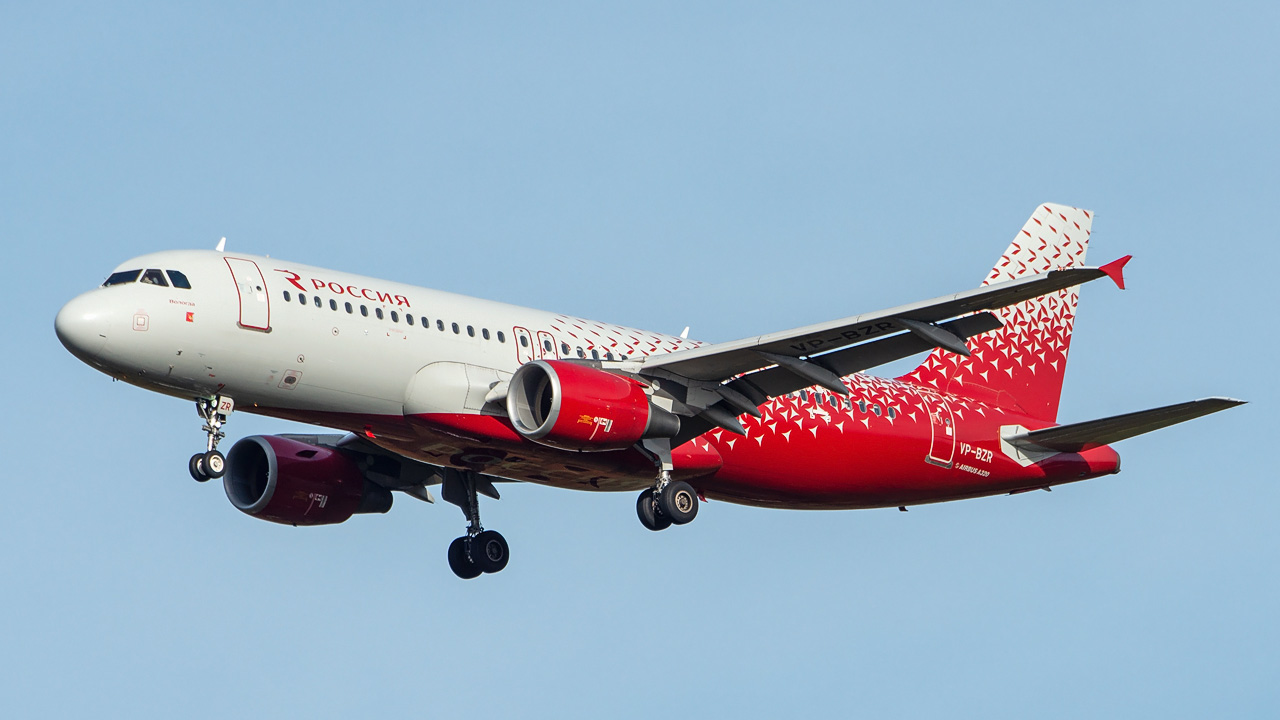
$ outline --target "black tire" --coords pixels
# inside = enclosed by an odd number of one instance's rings
[[[687,482],[671,482],[664,488],[658,498],[658,508],[661,514],[670,519],[673,524],[682,525],[691,521],[696,517],[698,510],[698,499],[696,491]]]
[[[214,450],[204,454],[201,462],[202,468],[205,473],[209,478],[214,479],[220,478],[225,474],[226,468],[226,458],[221,452]]]
[[[189,463],[189,471],[193,479],[199,482],[207,482],[210,478],[204,471],[203,461],[204,453],[197,453],[190,458]]]
[[[466,537],[459,537],[452,542],[448,549],[448,560],[451,570],[460,578],[465,580],[477,577],[483,572],[466,556],[466,544],[468,540]]]
[[[484,573],[497,573],[506,567],[509,560],[509,547],[504,537],[496,531],[486,530],[478,534],[471,542],[472,559],[475,565]]]
[[[653,497],[653,489],[648,489],[641,493],[637,501],[637,514],[643,526],[648,529],[654,531],[664,530],[672,524],[671,520],[657,511]]]

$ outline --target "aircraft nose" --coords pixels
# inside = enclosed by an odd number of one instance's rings
[[[110,324],[107,307],[95,293],[91,292],[78,296],[62,307],[55,319],[55,331],[60,341],[72,354],[82,358],[96,356],[106,342]]]

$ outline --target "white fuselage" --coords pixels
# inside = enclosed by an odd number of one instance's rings
[[[394,421],[412,415],[484,414],[485,394],[526,361],[542,358],[620,360],[701,345],[696,341],[259,256],[188,250],[154,253],[125,262],[116,270],[179,270],[190,282],[190,290],[135,281],[97,288],[74,299],[60,312],[56,327],[65,344],[85,362],[116,378],[180,398],[231,395],[239,409],[369,433],[400,451],[432,462],[466,447],[466,438],[403,432]],[[544,471],[549,484],[577,486],[580,478],[557,477]],[[635,479],[647,481],[650,471],[645,467]]]

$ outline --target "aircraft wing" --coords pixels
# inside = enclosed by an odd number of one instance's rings
[[[1068,268],[982,287],[973,290],[879,311],[779,332],[643,358],[643,372],[660,369],[691,380],[720,382],[773,365],[778,365],[795,371],[804,369],[788,361],[806,357],[826,354],[852,345],[875,341],[907,330],[927,344],[923,347],[918,343],[904,345],[898,353],[887,353],[882,345],[872,365],[908,356],[921,350],[942,347],[965,354],[964,335],[939,327],[938,322],[979,311],[1001,308],[1106,276],[1116,279],[1127,257],[1103,267]],[[833,368],[835,377],[852,372]],[[860,361],[852,363],[862,369],[872,366]],[[997,324],[968,335],[996,329]],[[823,383],[809,382],[801,387]]]
[[[1036,451],[1077,452],[1112,443],[1243,404],[1241,400],[1219,397],[1213,397],[1095,420],[1058,426],[1019,434],[1004,438],[1006,442],[1020,448]]]

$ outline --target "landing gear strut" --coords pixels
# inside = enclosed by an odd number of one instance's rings
[[[211,398],[200,398],[196,400],[197,413],[206,422],[202,429],[207,435],[207,448],[205,452],[193,455],[189,462],[189,472],[197,482],[204,482],[210,479],[217,479],[225,474],[226,457],[217,449],[218,442],[226,436],[221,427],[227,422],[227,416],[234,410],[234,402],[232,398],[218,395]]]
[[[479,518],[478,494],[483,494],[498,500],[499,496],[491,481],[471,470],[458,470],[446,467],[442,488],[442,496],[444,500],[456,505],[462,510],[468,521],[467,534],[454,540],[448,548],[448,559],[450,567],[457,576],[463,579],[473,579],[483,573],[496,573],[505,568],[509,559],[509,550],[506,540],[496,531],[483,529]]]
[[[671,474],[673,466],[669,439],[643,440],[643,447],[650,452],[659,467],[659,474],[654,486],[642,492],[637,501],[637,514],[643,526],[656,532],[665,529],[673,524],[682,525],[692,521],[697,516],[699,502],[697,494],[693,487],[682,481],[673,481]]]
[[[656,531],[665,529],[673,524],[681,525],[690,522],[696,517],[698,509],[698,499],[696,491],[688,483],[681,481],[672,481],[668,473],[664,473],[654,487],[641,492],[637,502],[637,513],[642,525],[651,530]]]

